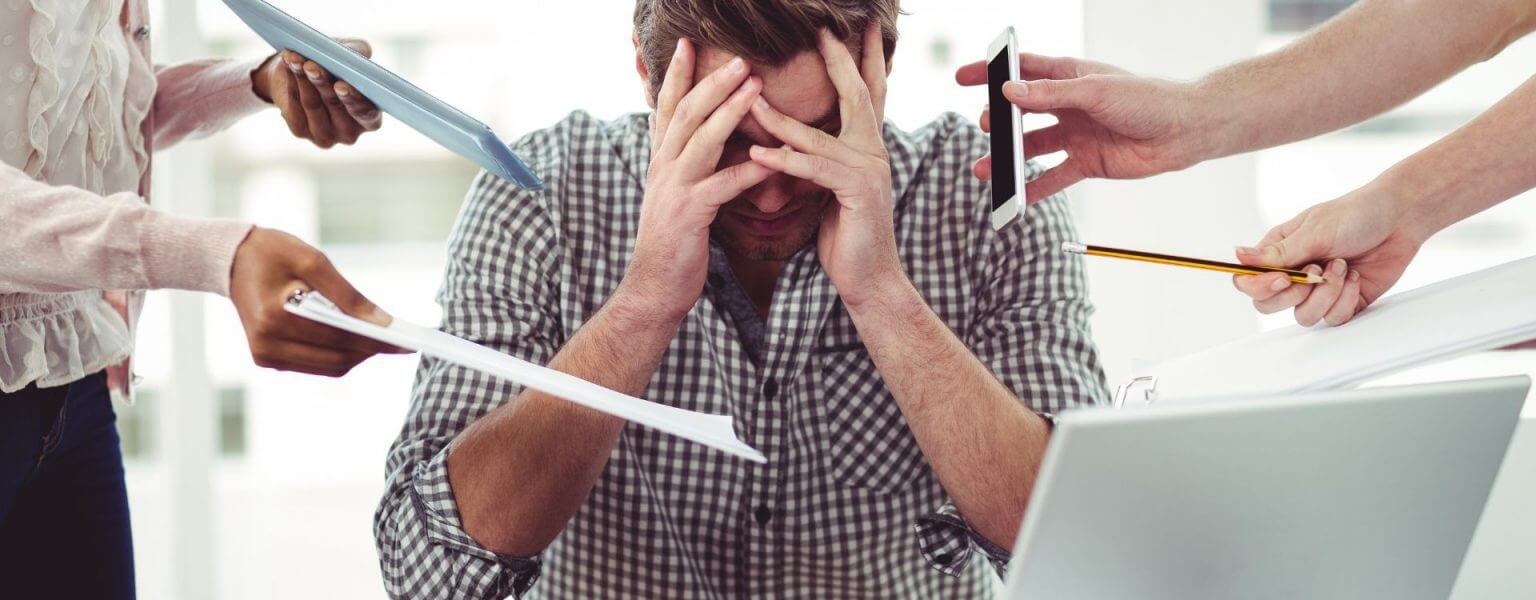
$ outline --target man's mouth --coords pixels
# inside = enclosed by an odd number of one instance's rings
[[[786,233],[792,226],[799,209],[777,214],[767,218],[750,216],[738,213],[742,223],[750,234],[761,236],[772,236]]]

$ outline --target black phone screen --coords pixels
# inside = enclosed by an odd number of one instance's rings
[[[1004,48],[997,55],[990,58],[988,65],[988,82],[989,92],[992,199],[992,209],[996,210],[1017,193],[1014,148],[1014,139],[1018,133],[1013,131],[1012,106],[1003,95],[1002,87],[1011,77],[1008,49]]]

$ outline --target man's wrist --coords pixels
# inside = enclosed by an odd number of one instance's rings
[[[1232,97],[1229,87],[1208,76],[1194,83],[1182,84],[1184,96],[1181,103],[1187,109],[1186,118],[1190,120],[1188,130],[1183,134],[1191,165],[1240,153],[1246,150],[1242,140],[1249,137],[1244,130],[1247,126],[1243,119],[1243,113],[1238,108],[1241,102]]]
[[[1421,244],[1437,233],[1460,219],[1451,208],[1454,204],[1445,195],[1453,191],[1441,189],[1436,180],[1436,169],[1417,169],[1401,164],[1384,172],[1366,186],[1376,188],[1366,196],[1385,205],[1380,209],[1392,211],[1396,220],[1395,228]]]
[[[647,286],[626,278],[619,286],[605,305],[603,312],[609,316],[614,326],[623,334],[640,336],[665,333],[669,337],[675,333],[689,309],[676,307],[647,291]]]
[[[851,318],[856,321],[881,320],[893,320],[897,322],[907,322],[915,316],[930,308],[905,273],[899,272],[874,284],[862,300],[851,302],[845,297],[843,303]]]
[[[265,60],[260,63],[256,68],[250,71],[251,89],[254,94],[264,102],[271,104],[272,100],[270,90],[270,83],[268,75],[269,67],[273,61],[278,59],[279,55],[274,53]]]

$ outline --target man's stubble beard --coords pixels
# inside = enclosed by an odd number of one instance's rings
[[[796,210],[810,211],[815,214],[815,219],[807,219],[797,228],[778,240],[766,241],[747,234],[741,235],[719,225],[718,221],[711,225],[711,237],[730,255],[743,259],[757,261],[780,261],[787,260],[817,239],[824,214],[829,202],[835,201],[829,192],[819,198],[798,202],[803,207]]]

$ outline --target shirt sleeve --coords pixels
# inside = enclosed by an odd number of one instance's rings
[[[1058,195],[1024,209],[1019,220],[994,233],[987,228],[987,256],[978,261],[978,317],[964,338],[980,360],[1030,409],[1043,415],[1053,415],[1074,407],[1107,403],[1107,386],[1088,322],[1092,311],[1081,257],[1060,252],[1061,243],[1077,239],[1065,196]],[[933,568],[957,577],[973,552],[979,550],[1002,576],[1012,553],[976,533],[952,503],[948,501],[914,523],[920,547]],[[1039,168],[1031,163],[1029,177],[1038,176]]]
[[[156,68],[157,89],[152,106],[154,127],[153,136],[156,149],[166,149],[184,140],[205,137],[228,127],[240,119],[270,105],[256,95],[252,86],[251,73],[263,63],[265,59],[250,60],[203,60]]]
[[[4,235],[0,235],[0,256],[17,258],[0,261],[0,293],[59,293],[89,289],[179,289],[227,294],[234,253],[251,228],[249,224],[226,220],[177,217],[153,209],[134,193],[121,193],[103,197],[77,187],[49,185],[35,180],[16,168],[0,162],[0,222],[6,223]]]
[[[388,454],[386,493],[375,516],[375,535],[388,594],[396,598],[497,599],[524,594],[537,580],[541,566],[540,558],[499,555],[484,548],[463,530],[446,464],[450,441],[474,421],[522,391],[518,385],[430,357],[422,357],[404,429]],[[474,184],[449,243],[449,257],[439,301],[444,310],[443,331],[538,364],[549,362],[561,343],[558,307],[559,237],[548,213],[540,209],[539,193],[520,190],[500,178],[482,173]]]

